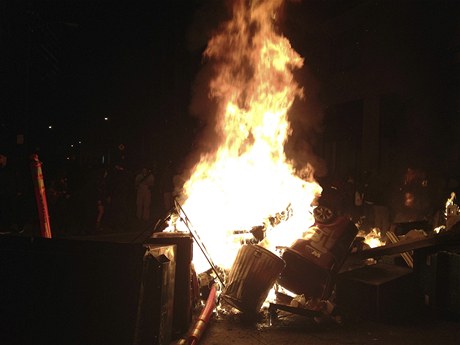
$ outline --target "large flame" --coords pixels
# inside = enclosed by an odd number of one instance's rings
[[[262,244],[273,251],[276,245],[288,246],[312,226],[311,204],[320,191],[320,186],[311,180],[311,167],[305,167],[302,172],[296,172],[292,164],[285,155],[284,146],[291,132],[288,112],[296,97],[301,97],[302,90],[295,81],[292,71],[303,66],[303,59],[295,52],[286,38],[276,33],[274,26],[277,12],[283,4],[283,0],[261,1],[249,1],[239,0],[234,2],[232,19],[223,25],[220,32],[209,41],[205,55],[216,66],[214,78],[210,82],[210,96],[218,105],[217,118],[215,130],[222,141],[213,153],[203,154],[199,162],[193,169],[191,177],[184,185],[183,209],[208,250],[213,262],[228,269],[233,262],[241,240],[235,236],[235,230],[250,230],[253,226],[263,225],[266,230],[266,237]],[[194,250],[194,262],[198,272],[208,267],[205,260],[200,260],[200,250]]]

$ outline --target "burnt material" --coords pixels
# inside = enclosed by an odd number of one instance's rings
[[[315,233],[310,239],[298,239],[291,247],[286,249],[282,256],[286,262],[286,266],[279,279],[278,283],[287,289],[298,294],[303,294],[309,297],[319,297],[325,299],[329,297],[333,285],[334,277],[342,265],[350,249],[350,247],[358,231],[355,225],[345,217],[340,217],[327,224],[318,223],[314,229]]]
[[[270,303],[269,310],[270,313],[275,314],[277,310],[282,310],[290,313],[304,316],[309,317],[319,317],[323,315],[321,311],[316,310],[312,310],[304,308],[294,307],[287,305],[284,304]]]
[[[452,248],[456,248],[460,246],[460,223],[458,223],[450,229],[451,230],[437,234],[436,233],[432,233],[425,238],[419,240],[401,241],[397,243],[387,244],[384,246],[368,249],[350,254],[347,259],[347,261],[353,262],[369,258],[377,258],[388,255],[392,255],[419,249],[423,249],[433,253],[440,250],[446,250]]]

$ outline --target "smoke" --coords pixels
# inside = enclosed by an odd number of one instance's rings
[[[324,108],[319,98],[319,86],[316,79],[309,68],[307,60],[300,72],[295,74],[297,82],[303,86],[303,97],[295,101],[288,114],[292,130],[291,136],[285,146],[285,150],[286,156],[294,162],[294,167],[300,170],[308,164],[312,165],[316,176],[324,176],[327,172],[326,162],[318,155],[315,150],[321,143],[321,137],[323,129]]]
[[[207,43],[222,22],[228,21],[231,11],[229,10],[231,5],[230,1],[206,0],[199,0],[197,8],[193,16],[190,27],[187,33],[187,47],[191,52],[202,51],[206,48]]]
[[[180,181],[186,181],[190,176],[192,167],[198,162],[201,154],[210,153],[218,147],[219,140],[214,129],[216,124],[217,102],[209,97],[209,84],[215,75],[213,63],[204,59],[202,55],[210,39],[218,29],[221,24],[229,20],[231,12],[231,1],[199,0],[197,8],[193,16],[190,27],[187,32],[187,47],[192,55],[199,54],[201,57],[201,62],[194,81],[191,88],[191,101],[189,107],[189,113],[198,121],[198,131],[192,145],[192,150],[183,165],[184,170],[182,175]],[[179,185],[175,189],[183,186]]]

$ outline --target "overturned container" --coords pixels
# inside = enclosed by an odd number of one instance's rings
[[[247,314],[255,314],[260,310],[270,290],[274,285],[285,265],[284,260],[268,250],[258,245],[243,245],[240,249],[237,255],[234,263],[230,271],[227,284],[222,294],[222,298],[230,305]]]
[[[335,282],[335,277],[342,265],[358,232],[356,227],[347,217],[328,217],[325,219],[315,216],[316,220],[315,226],[311,228],[315,233],[308,239],[298,239],[288,248],[283,253],[281,257],[286,263],[286,267],[282,272],[278,281],[279,285],[297,294],[303,294],[308,297],[327,299],[329,297]]]

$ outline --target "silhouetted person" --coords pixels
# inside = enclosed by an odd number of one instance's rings
[[[101,167],[96,167],[89,172],[82,187],[82,193],[84,196],[84,200],[82,200],[81,215],[81,222],[85,230],[90,233],[99,232],[103,230],[106,213],[106,182],[107,172],[105,168]]]
[[[377,228],[381,230],[381,234],[383,235],[390,229],[390,216],[385,189],[388,189],[388,185],[381,174],[370,171],[366,171],[363,186],[363,202],[370,208],[371,217],[370,228]]]
[[[408,167],[404,173],[403,180],[397,191],[393,201],[394,215],[393,223],[396,224],[395,229],[395,233],[398,235],[403,235],[410,230],[415,229],[429,230],[429,224],[431,208],[428,186],[428,180],[425,172],[421,170],[410,167]]]
[[[107,221],[110,228],[117,232],[124,232],[129,230],[130,225],[132,206],[133,208],[132,201],[133,181],[129,173],[126,169],[122,161],[120,161],[115,163],[114,167],[107,176],[106,186],[108,211],[107,214]]]
[[[150,211],[151,207],[152,197],[151,189],[153,188],[155,180],[152,171],[144,167],[135,177],[136,195],[136,215],[139,220],[146,222],[150,221]]]
[[[58,235],[63,234],[68,231],[72,219],[70,210],[76,206],[68,204],[74,200],[70,200],[71,196],[68,188],[67,177],[64,172],[61,172],[59,176],[50,182],[46,189],[47,201],[49,212],[53,235]]]
[[[0,231],[10,232],[13,219],[13,205],[15,194],[15,186],[14,173],[10,166],[8,162],[8,157],[6,151],[2,150],[0,153]]]

